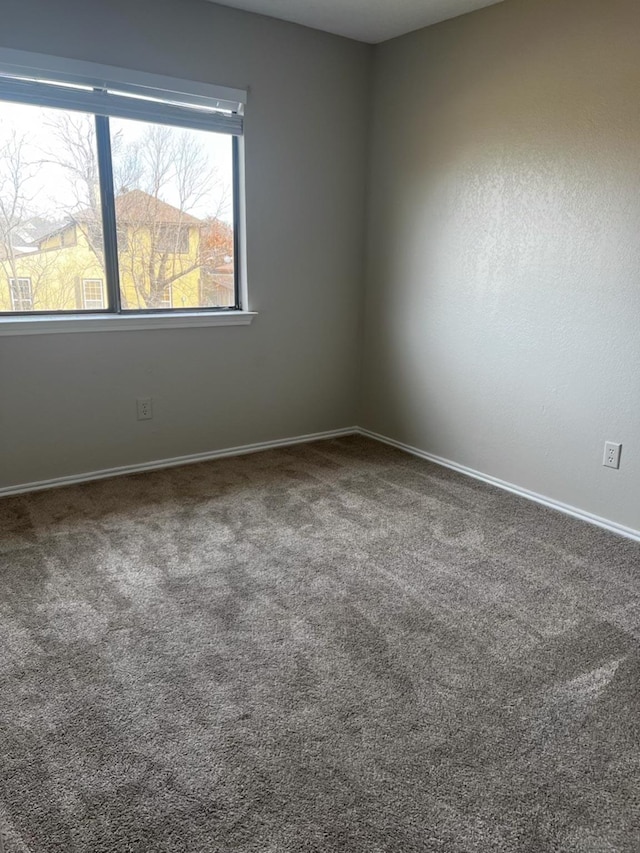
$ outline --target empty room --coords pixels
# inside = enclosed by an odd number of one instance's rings
[[[0,853],[638,853],[640,846],[640,4],[635,0],[43,0],[3,0],[0,4]]]

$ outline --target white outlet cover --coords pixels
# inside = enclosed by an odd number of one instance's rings
[[[622,446],[620,443],[610,442],[606,442],[604,454],[603,466],[615,469],[620,469],[620,461]]]

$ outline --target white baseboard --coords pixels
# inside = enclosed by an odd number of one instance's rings
[[[433,455],[417,448],[365,429],[359,427],[357,432],[361,435],[394,447],[421,458],[525,498],[547,507],[630,539],[640,542],[640,531],[625,526],[556,500],[547,497],[475,470],[447,459]]]
[[[309,442],[358,434],[391,446],[418,457],[494,486],[622,536],[640,542],[640,531],[625,526],[486,474],[366,429],[354,426],[346,428],[245,445],[213,451],[88,472],[0,488],[0,498],[48,489],[56,488],[125,475],[140,473],[242,455]]]
[[[257,443],[219,450],[164,459],[65,476],[34,482],[5,487],[0,487],[0,498],[31,492],[67,486],[125,475],[140,473],[242,455],[250,454],[271,449],[280,448],[314,441],[341,437],[358,433],[358,427],[340,429]]]

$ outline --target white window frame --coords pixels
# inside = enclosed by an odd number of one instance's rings
[[[101,310],[105,308],[106,304],[104,286],[104,280],[100,278],[87,278],[82,280],[82,302],[84,310]],[[100,305],[93,304],[99,302],[96,299],[87,297],[87,285],[98,285],[100,289]]]
[[[172,110],[172,123],[180,125],[180,104],[199,109],[189,111],[189,118],[185,125],[193,127],[193,114],[201,114],[203,125],[211,129],[212,112],[216,110],[233,110],[241,123],[247,96],[246,90],[131,70],[89,62],[21,51],[8,48],[0,48],[0,74],[8,74],[25,79],[34,78],[92,87],[86,94],[93,104],[87,111],[109,114],[110,97],[106,88],[131,96],[132,110],[141,118],[138,108],[144,102],[150,121],[162,121],[164,103],[153,100],[154,93],[162,92],[168,102],[167,109]],[[109,314],[47,314],[26,317],[5,315],[0,318],[0,336],[68,332],[181,328],[226,325],[250,325],[256,315],[249,307],[246,272],[246,217],[244,183],[244,137],[239,135],[238,140],[238,192],[236,218],[238,233],[237,261],[239,265],[238,294],[241,308],[237,310],[190,310],[161,313]],[[63,103],[53,103],[59,96],[51,91],[57,88],[43,83],[40,91],[47,102],[42,104],[40,98],[32,102],[37,105],[65,107]],[[21,78],[14,82],[20,96]]]
[[[21,276],[23,277],[13,277],[9,278],[9,285],[12,309],[14,311],[29,311],[33,310],[33,286],[31,277]],[[17,293],[16,288],[19,288],[24,282],[28,283],[29,295],[27,299]],[[29,307],[25,308],[21,303],[29,302]],[[17,307],[19,301],[21,306]]]

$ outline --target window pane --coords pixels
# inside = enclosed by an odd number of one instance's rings
[[[235,305],[232,173],[233,169],[232,138],[226,135],[120,119],[110,119],[121,299],[124,310],[177,310],[204,307],[231,307]]]
[[[84,279],[82,283],[83,291],[83,307],[88,310],[99,310],[105,308],[104,285],[102,279]]]
[[[59,311],[85,310],[82,282],[86,279],[105,279],[103,237],[94,117],[86,114],[0,102],[0,312]]]

